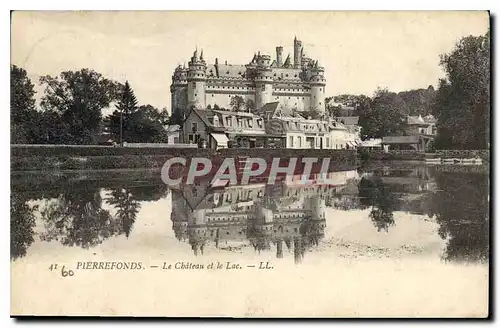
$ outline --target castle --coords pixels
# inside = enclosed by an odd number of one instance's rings
[[[171,218],[175,235],[178,240],[188,242],[195,255],[203,253],[204,247],[214,244],[217,249],[244,247],[248,243],[257,251],[268,251],[275,248],[277,258],[282,258],[284,253],[283,243],[293,252],[295,263],[300,263],[306,250],[318,244],[323,237],[326,226],[326,212],[327,202],[340,197],[349,186],[356,185],[359,176],[356,170],[329,172],[326,176],[331,184],[319,185],[316,180],[308,185],[298,180],[269,185],[258,183],[242,186],[232,186],[221,189],[211,189],[210,178],[195,185],[172,190],[172,209]]]
[[[212,108],[216,105],[222,108],[230,108],[231,99],[236,96],[240,96],[245,102],[247,108],[260,110],[266,103],[279,102],[283,107],[302,111],[316,111],[323,114],[325,110],[325,85],[324,68],[316,61],[306,56],[301,41],[294,38],[294,45],[293,62],[289,54],[283,62],[283,46],[276,46],[276,59],[271,62],[271,56],[259,52],[255,54],[250,62],[245,65],[220,64],[215,57],[215,64],[207,64],[203,55],[203,50],[199,53],[195,49],[187,68],[179,65],[174,72],[170,89],[172,97],[172,112],[178,111],[185,115],[192,108],[201,109]]]

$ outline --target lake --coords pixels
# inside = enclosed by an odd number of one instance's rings
[[[485,317],[488,312],[489,238],[489,175],[482,170],[415,164],[393,164],[331,172],[328,186],[316,181],[305,184],[293,180],[272,185],[257,184],[212,189],[207,182],[170,189],[161,181],[159,172],[124,171],[60,173],[56,175],[33,173],[13,173],[11,184],[11,240],[12,314],[195,316],[435,317]]]

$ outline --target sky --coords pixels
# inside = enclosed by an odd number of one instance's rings
[[[19,11],[12,14],[11,29],[11,63],[25,68],[36,85],[40,76],[47,75],[56,76],[62,71],[90,68],[108,77],[123,82],[127,79],[134,90],[140,104],[149,104],[170,110],[172,73],[176,66],[188,62],[195,48],[203,49],[205,61],[214,63],[216,56],[221,63],[226,61],[230,64],[247,64],[255,52],[268,53],[275,59],[275,46],[283,46],[284,59],[289,52],[293,59],[293,40],[295,36],[303,42],[305,53],[325,67],[326,95],[331,96],[347,93],[372,95],[378,86],[395,92],[437,85],[438,80],[445,75],[439,64],[439,55],[451,52],[457,41],[464,36],[486,34],[489,24],[489,16],[485,11],[407,12],[387,12],[269,11],[211,11],[201,12],[177,11],[41,12]],[[43,94],[43,88],[37,85],[37,99]]]

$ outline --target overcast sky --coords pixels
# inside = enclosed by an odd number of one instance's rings
[[[275,46],[283,45],[285,58],[289,52],[293,56],[293,39],[295,35],[302,40],[306,54],[324,66],[327,80],[326,96],[348,93],[372,95],[378,85],[395,92],[435,85],[444,74],[439,65],[439,54],[451,51],[455,43],[463,36],[485,34],[490,24],[487,12],[264,12],[116,12],[15,12],[12,16],[12,63],[25,68],[33,79],[45,74],[56,75],[65,70],[93,69],[108,77],[122,81],[129,80],[140,104],[151,104],[160,108],[166,107],[170,110],[170,86],[173,69],[179,64],[187,63],[196,46],[204,51],[205,60],[212,64],[217,56],[221,63],[227,60],[228,64],[247,64],[257,50],[269,54],[275,59]]]

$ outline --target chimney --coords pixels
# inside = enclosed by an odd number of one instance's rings
[[[278,67],[282,67],[283,61],[282,63],[282,59],[283,47],[281,46],[277,46],[276,49],[276,62]]]

